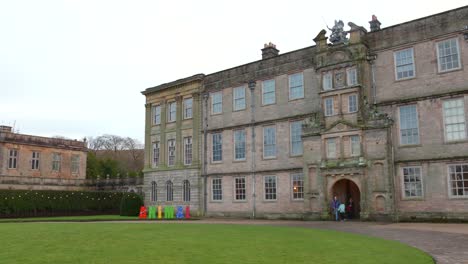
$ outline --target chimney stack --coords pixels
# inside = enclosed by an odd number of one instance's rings
[[[262,50],[261,48],[262,54],[262,59],[267,59],[272,58],[278,56],[280,50],[276,49],[276,45],[270,42],[268,44],[264,44],[264,48]]]
[[[381,24],[380,22],[375,15],[372,15],[372,19],[373,20],[369,21],[371,33],[372,32],[380,30],[380,26]]]
[[[13,132],[12,131],[12,127],[8,126],[1,125],[0,128],[0,132],[9,133]]]

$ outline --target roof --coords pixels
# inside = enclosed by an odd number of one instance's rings
[[[176,86],[189,83],[195,81],[202,81],[205,75],[200,73],[192,76],[180,79],[153,87],[148,88],[144,91],[140,92],[144,95],[158,91],[159,91],[170,88]]]

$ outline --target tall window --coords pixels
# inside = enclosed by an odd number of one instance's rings
[[[189,98],[185,99],[183,104],[184,108],[184,119],[187,119],[192,118],[192,110],[193,100],[192,98]]]
[[[422,189],[421,172],[421,168],[419,167],[404,167],[403,170],[404,195],[406,197],[422,197]]]
[[[172,122],[176,121],[176,114],[177,108],[176,110],[177,105],[176,102],[170,102],[168,105],[168,122]]]
[[[239,110],[245,109],[246,107],[245,91],[245,87],[241,86],[243,87],[238,87],[233,89],[233,100],[234,108],[233,106],[234,111]]]
[[[328,98],[325,98],[325,116],[330,116],[334,115],[334,101],[332,97]]]
[[[222,91],[218,91],[220,92],[212,93],[211,96],[211,104],[212,114],[215,114],[222,113]]]
[[[328,138],[330,139],[326,139],[326,150],[327,158],[335,158],[337,157],[336,152],[336,138]]]
[[[245,130],[235,130],[234,133],[235,156],[235,160],[245,160],[246,154],[246,135]]]
[[[290,125],[290,137],[291,155],[301,155],[303,154],[302,137],[301,139],[302,133],[302,121],[297,121],[295,122],[291,122]]]
[[[192,137],[185,137],[184,140],[184,164],[187,165],[191,165],[192,163]]]
[[[263,130],[263,157],[265,158],[269,158],[276,157],[276,129],[273,125],[269,127],[264,127]]]
[[[360,136],[356,135],[352,135],[354,136],[350,136],[351,152],[351,156],[359,156],[361,151],[360,142]]]
[[[189,202],[191,199],[191,195],[190,182],[188,180],[184,180],[183,183],[183,201],[185,202]]]
[[[242,201],[246,200],[246,181],[245,177],[239,177],[235,178],[235,200],[240,201]]]
[[[151,184],[151,201],[157,201],[157,185],[155,181],[152,181]]]
[[[155,125],[159,125],[161,122],[161,106],[159,105],[153,107],[153,122]]]
[[[349,86],[353,86],[357,84],[357,71],[355,67],[351,68],[349,68],[346,70],[347,74],[347,85]]]
[[[71,173],[74,174],[78,174],[79,172],[80,160],[80,156],[78,155],[72,155],[71,158]]]
[[[443,104],[444,118],[445,128],[446,140],[450,141],[453,140],[462,140],[466,138],[466,130],[464,109],[464,105],[463,98],[458,99],[444,101]]]
[[[277,196],[276,191],[277,187],[276,184],[276,176],[265,176],[264,179],[264,184],[265,190],[264,188],[265,194],[265,200],[276,200]]]
[[[304,178],[302,173],[298,173],[296,174],[292,174],[292,189],[293,199],[296,200],[303,200],[304,198]]]
[[[460,61],[460,57],[458,43],[457,38],[447,40],[443,41],[437,43],[438,66],[440,72],[448,71],[458,69],[461,67]]]
[[[291,100],[301,98],[305,97],[304,96],[304,94],[303,73],[297,73],[295,74],[289,75],[289,99]]]
[[[221,201],[222,199],[222,178],[215,178],[213,179],[212,180],[212,200],[217,201]]]
[[[153,143],[153,161],[152,159],[153,168],[159,166],[160,154],[160,142],[158,141]]]
[[[269,80],[267,80],[262,82],[262,104],[265,105],[273,104],[276,102],[275,89],[275,80],[273,79]]]
[[[405,106],[400,106],[400,131],[401,143],[402,145],[419,144],[419,136],[418,121],[417,114],[416,105],[409,105]]]
[[[35,151],[33,152],[32,152],[31,169],[34,170],[38,170],[39,168],[40,157],[40,153]]]
[[[410,78],[414,77],[415,75],[414,61],[413,48],[397,51],[394,54],[395,65],[396,79],[398,80]]]
[[[348,96],[348,111],[349,113],[353,113],[358,111],[357,94],[353,94]]]
[[[332,78],[332,73],[330,72],[326,72],[328,73],[324,73],[322,77],[322,84],[323,90],[327,91],[333,89]]]
[[[458,164],[454,165],[449,165],[449,180],[450,184],[451,196],[460,197],[468,197],[468,164]]]
[[[221,133],[217,133],[212,135],[212,147],[213,157],[213,161],[222,161],[222,135]]]
[[[175,139],[172,139],[168,140],[168,166],[173,166],[175,165],[176,151],[176,144]]]
[[[170,180],[166,182],[166,201],[173,201],[173,184]]]
[[[61,167],[61,154],[59,153],[53,153],[52,166],[52,171],[60,171]]]
[[[18,164],[17,165],[18,151],[17,149],[10,149],[9,152],[9,157],[8,168],[11,169],[16,169]]]

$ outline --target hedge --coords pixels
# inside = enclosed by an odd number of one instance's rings
[[[133,197],[129,195],[124,195],[121,200],[120,209],[120,215],[123,216],[138,216],[139,214],[140,208],[143,204],[143,201],[140,196],[134,197]]]
[[[115,213],[119,213],[122,197],[141,199],[138,195],[133,193],[111,192],[70,191],[57,191],[23,190],[0,190],[0,217],[19,217],[42,216],[65,215],[77,215]]]

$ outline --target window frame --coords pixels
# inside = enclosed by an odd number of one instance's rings
[[[326,158],[329,159],[336,159],[338,158],[337,151],[337,137],[330,137],[325,139],[326,149]],[[332,156],[330,155],[330,151],[329,144],[332,140],[334,143],[334,156]]]
[[[303,72],[298,72],[296,73],[295,73],[288,75],[288,97],[289,101],[295,100],[302,99],[305,97],[304,80],[304,77]],[[299,87],[302,87],[302,96],[292,98],[292,89],[297,88]],[[295,76],[301,76],[301,86],[296,86],[292,87],[291,82],[292,84],[292,78]]]
[[[167,142],[167,162],[167,166],[171,167],[176,165],[176,139],[168,139]],[[173,155],[171,155],[171,148],[173,148],[172,153],[173,151]],[[170,142],[173,142],[173,146],[172,147]],[[171,157],[173,157],[173,158],[171,161]],[[172,161],[172,163],[170,162]]]
[[[395,80],[398,81],[410,79],[412,79],[416,77],[416,70],[415,59],[414,48],[412,47],[407,48],[398,50],[397,50],[393,52],[394,64]],[[412,64],[411,62],[413,74],[412,76],[398,78],[398,67],[404,67],[410,65],[410,64],[406,63],[408,64],[397,65],[397,54],[403,52],[409,51],[410,49],[411,51]]]
[[[290,152],[290,156],[301,156],[303,155],[303,151],[302,132],[302,128],[303,120],[298,120],[294,121],[291,121],[289,125],[290,125],[290,133],[289,140]],[[299,129],[300,131],[299,136],[299,140],[294,141],[293,136],[293,126],[299,124]],[[299,144],[300,144],[300,151],[296,153],[292,150],[294,150],[294,143]]]
[[[210,93],[211,109],[211,115],[223,114],[223,98],[222,89],[221,91],[213,92]],[[216,105],[219,104],[220,106],[220,110],[221,111],[217,112],[214,111],[215,107],[214,107],[216,103]],[[215,103],[214,98],[218,96],[219,96],[220,100],[219,102],[216,102]]]
[[[62,160],[61,153],[54,152],[53,154],[52,152],[52,172],[60,172],[61,170],[61,162]],[[58,157],[58,160],[56,160],[56,157]]]
[[[151,180],[151,188],[150,197],[150,201],[153,202],[157,201],[157,182],[153,180],[152,182]]]
[[[275,104],[276,104],[276,83],[275,79],[269,79],[267,80],[263,80],[262,83],[262,106],[270,105]],[[265,92],[265,83],[267,83],[268,82],[272,82],[273,84],[273,91]],[[265,103],[265,94],[269,94],[272,93],[273,95],[273,102],[267,103]]]
[[[400,105],[398,108],[398,121],[399,137],[399,142],[400,146],[409,146],[420,145],[421,143],[421,137],[419,129],[419,117],[418,108],[417,104],[409,104],[407,105]],[[417,134],[418,138],[417,143],[406,143],[404,144],[402,138],[403,140],[402,133],[402,126],[401,109],[404,107],[408,107],[410,106],[414,106],[416,111],[416,115],[415,113],[416,118],[417,130]],[[408,130],[408,128],[405,129]],[[415,128],[410,128],[413,129]]]
[[[168,103],[167,119],[167,123],[169,123],[176,122],[177,118],[177,103],[176,101],[172,101]],[[172,114],[172,106],[174,106],[174,119],[171,118]]]
[[[355,86],[358,84],[357,69],[357,67],[350,67],[346,69],[346,86],[350,87]],[[353,71],[354,73],[354,78],[355,82],[351,84],[350,81],[352,75],[349,73]]]
[[[239,202],[246,202],[247,200],[247,184],[246,177],[234,177],[234,182],[233,180],[234,186],[234,191],[233,195],[234,201]],[[242,180],[243,182],[238,183],[237,180]],[[243,199],[240,198],[244,197],[243,198]]]
[[[453,98],[445,100],[442,100],[442,112],[444,131],[444,138],[446,142],[451,142],[464,141],[468,139],[467,130],[467,126],[466,117],[465,113],[466,109],[464,97],[459,97],[461,98]],[[445,103],[451,101],[458,101],[459,99],[462,103],[463,110],[462,112],[463,116],[464,130],[464,137],[460,139],[448,139],[448,132],[447,125],[454,125],[453,123],[451,124],[447,124],[445,109]],[[456,123],[459,124],[461,123]]]
[[[161,123],[161,105],[154,105],[153,108],[153,125],[160,125]]]
[[[152,164],[151,162],[152,168],[156,168],[159,166],[160,162],[160,152],[161,146],[160,141],[154,141],[152,145]]]
[[[327,97],[325,98],[324,99],[324,116],[329,117],[329,116],[333,116],[335,115],[334,106],[334,97]],[[328,114],[327,103],[327,101],[331,101],[331,114]]]
[[[13,149],[8,149],[8,169],[18,169],[19,166],[18,162],[19,150],[15,148],[11,148]],[[14,155],[11,154],[14,153]],[[15,166],[12,166],[13,165]]]
[[[234,160],[237,161],[245,161],[246,159],[246,138],[246,130],[244,129],[235,129],[237,130],[233,130],[234,149]],[[243,146],[238,148],[237,132],[238,133],[242,133],[243,135]],[[243,149],[243,158],[237,158],[237,150],[239,149]]]
[[[172,181],[171,180],[167,180],[169,181],[166,181],[166,200],[167,202],[174,201],[174,186]]]
[[[238,111],[245,110],[246,108],[246,91],[245,86],[240,86],[232,89],[233,107],[233,111]],[[239,108],[238,109],[236,103],[238,100],[240,100],[243,102],[243,106]],[[237,91],[243,91],[243,97],[236,98],[237,94],[236,96]]]
[[[268,202],[272,202],[277,201],[278,197],[278,183],[277,176],[275,175],[264,175],[263,178],[263,192],[264,190],[263,200]],[[271,178],[274,179],[274,187],[268,186],[267,188],[267,178]],[[269,188],[270,189],[274,189],[274,193],[270,193],[266,190]],[[274,200],[273,198],[268,198],[268,194],[274,196]]]
[[[183,119],[185,120],[194,118],[193,117],[193,98],[191,97],[187,98],[186,97],[183,101]],[[190,103],[190,107],[187,107],[187,102],[189,101]],[[187,114],[187,110],[190,109],[190,115]]]
[[[219,163],[223,161],[223,147],[222,132],[218,132],[220,133],[213,133],[212,136],[212,156],[212,160],[211,158],[212,163]],[[215,136],[218,136],[219,138],[219,149],[215,149]],[[219,155],[217,153],[216,156],[219,156],[219,159],[215,159],[215,152],[218,151],[220,152]]]
[[[76,175],[80,173],[80,160],[81,160],[79,155],[73,154],[70,159],[70,170],[72,175]],[[74,158],[76,159],[78,160],[74,160]],[[77,168],[76,169],[76,170],[73,169]]]
[[[437,63],[437,65],[438,73],[442,73],[454,71],[458,70],[462,68],[460,50],[460,46],[458,42],[458,37],[452,37],[454,38],[450,38],[438,41],[435,43],[436,47]],[[439,44],[449,41],[452,41],[450,40],[455,40],[457,51],[457,53],[458,67],[444,70],[441,69],[440,58]]]
[[[464,193],[466,192],[463,190],[465,187],[462,187],[462,189],[464,194],[462,195],[454,195],[452,192],[452,181],[451,176],[450,167],[455,166],[461,166],[462,172],[461,170],[463,180],[462,182],[464,186],[465,179],[463,175],[464,173],[463,166],[468,166],[468,163],[454,163],[452,164],[447,164],[447,182],[449,198],[452,199],[468,199],[468,192]],[[457,185],[456,190],[460,189],[459,185],[458,187]],[[455,174],[456,172],[456,167],[455,169]],[[465,181],[468,181],[468,177],[467,180]]]
[[[350,148],[350,156],[352,157],[356,157],[361,156],[362,151],[361,146],[361,136],[359,135],[351,135],[349,136]],[[358,153],[354,153],[353,150],[353,138],[357,138],[358,140],[357,144],[358,148]]]
[[[359,111],[358,102],[358,95],[356,94],[352,94],[348,95],[348,113],[357,113]],[[353,97],[357,98],[355,100],[355,111],[352,111],[351,108],[351,98]]]
[[[192,136],[188,136],[183,138],[184,146],[184,165],[192,165],[193,159],[193,140]]]
[[[276,125],[271,125],[267,126],[264,126],[263,129],[263,145],[263,149],[262,153],[263,159],[275,159],[277,155],[277,147],[276,149],[277,144],[276,127]],[[266,129],[273,129],[274,133],[274,137],[273,144],[266,145],[266,132],[265,134]],[[265,156],[266,150],[265,152],[266,147],[271,147],[271,145],[274,149],[274,154],[270,156]]]
[[[32,151],[31,162],[31,170],[40,170],[40,152],[38,151]]]
[[[400,171],[401,175],[401,182],[402,198],[406,200],[416,199],[420,199],[424,198],[424,190],[423,177],[423,173],[422,166],[402,166]],[[412,196],[407,196],[406,193],[407,187],[406,189],[405,181],[405,177],[404,170],[406,169],[418,169],[419,171],[419,176],[420,180],[419,182],[421,189],[421,194],[419,197],[418,195]],[[410,181],[410,182],[407,183],[415,183]],[[409,189],[410,191],[412,190],[410,189]]]
[[[183,181],[183,202],[190,202],[191,200],[191,186],[190,181],[186,179],[186,180]]]
[[[223,200],[223,186],[222,182],[223,182],[221,177],[211,178],[211,201],[218,202],[222,202]],[[215,197],[215,186],[219,187],[219,189],[216,189],[216,191],[219,191],[219,193],[216,193],[216,197]],[[219,183],[216,183],[215,185],[215,181],[219,181]]]
[[[334,89],[333,84],[333,72],[331,71],[327,71],[329,72],[324,72],[322,75],[322,90],[325,91],[330,91]],[[329,86],[325,86],[325,84],[329,84]]]
[[[294,201],[303,201],[305,196],[304,187],[304,175],[301,171],[300,173],[293,173],[290,175],[291,183],[291,199]],[[295,187],[294,183],[296,182],[302,182],[302,184],[298,185],[298,189],[297,191],[294,189]],[[296,181],[295,177],[300,175],[301,179],[297,180]],[[298,197],[297,197],[295,197],[296,193]],[[298,196],[303,196],[301,197]]]

